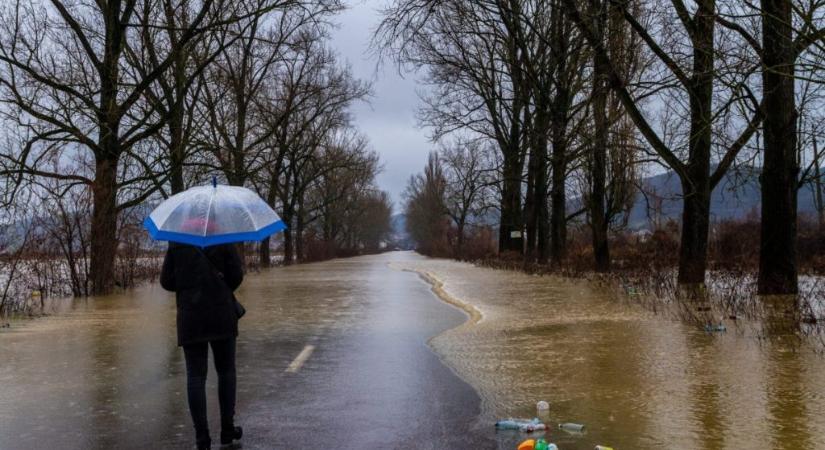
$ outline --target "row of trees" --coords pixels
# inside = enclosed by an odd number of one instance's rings
[[[655,165],[673,171],[682,183],[682,212],[678,278],[681,285],[702,285],[706,277],[711,193],[734,167],[759,166],[762,198],[759,292],[766,295],[797,292],[796,234],[798,189],[812,185],[821,199],[821,137],[825,4],[798,0],[765,0],[758,4],[745,2],[630,0],[446,0],[394,0],[376,34],[376,46],[405,68],[425,67],[424,79],[432,87],[419,116],[423,124],[432,128],[436,141],[457,135],[497,150],[480,172],[496,175],[482,184],[490,187],[499,219],[499,251],[523,254],[526,259],[561,266],[565,264],[568,222],[579,216],[586,217],[591,233],[595,270],[608,271],[611,267],[609,231],[621,224],[637,194],[641,175]],[[441,183],[432,168],[435,155],[425,174],[412,180],[408,198],[408,214],[423,202],[421,182]],[[444,218],[452,208],[443,202],[429,202]],[[443,185],[455,184],[457,178],[444,176]]]
[[[52,214],[57,206],[77,224],[64,252],[79,264],[87,264],[88,290],[81,293],[109,293],[115,285],[117,257],[127,244],[124,234],[135,227],[156,201],[217,176],[229,184],[253,188],[281,214],[288,227],[283,240],[285,264],[308,257],[304,243],[310,240],[328,257],[341,248],[376,247],[389,231],[389,199],[375,187],[374,179],[380,168],[378,158],[352,124],[348,107],[367,96],[371,86],[354,78],[328,46],[329,20],[344,7],[339,0],[124,0],[100,2],[17,0],[0,4],[0,113],[4,139],[0,148],[0,180],[3,184],[2,199],[5,208],[31,200],[27,218],[15,218],[30,227],[38,216],[56,217],[48,223],[55,226],[61,216]],[[270,265],[269,241],[260,246],[261,264]]]

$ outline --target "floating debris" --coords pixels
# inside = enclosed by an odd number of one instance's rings
[[[709,333],[718,332],[726,332],[726,326],[722,323],[720,323],[715,325],[711,324],[706,324],[705,327],[705,331]]]
[[[547,429],[546,425],[537,418],[530,420],[509,418],[496,422],[495,427],[500,430],[517,430],[523,432],[531,432],[545,430]]]
[[[563,423],[558,425],[558,428],[568,432],[575,433],[583,433],[585,430],[585,425],[581,424],[573,423]]]

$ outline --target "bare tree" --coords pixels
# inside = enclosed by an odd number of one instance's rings
[[[384,18],[376,33],[376,45],[408,67],[428,67],[426,81],[433,89],[433,93],[425,98],[426,107],[421,111],[420,121],[433,127],[433,136],[436,140],[456,130],[471,131],[496,143],[501,154],[502,166],[499,236],[499,250],[522,253],[524,246],[523,236],[522,185],[526,153],[524,120],[529,100],[523,64],[523,50],[514,26],[521,16],[520,2],[513,0],[488,0],[477,2],[458,0],[443,1],[423,0],[395,0],[384,13]]]
[[[752,48],[761,62],[764,121],[764,147],[762,157],[762,172],[760,176],[762,203],[758,288],[759,294],[795,294],[797,290],[797,191],[806,176],[800,176],[798,140],[799,113],[796,96],[796,80],[800,78],[807,83],[821,83],[821,61],[825,31],[824,5],[820,2],[797,2],[790,0],[765,0],[760,2],[758,12],[761,28],[761,43],[755,38],[757,34],[752,27],[741,26],[731,19],[737,16],[748,17],[758,7],[754,4],[745,4],[744,9],[718,18],[719,24],[739,34]],[[800,73],[796,69],[801,62]]]
[[[456,241],[454,247],[454,257],[463,258],[466,233],[466,228],[474,222],[483,221],[484,216],[491,206],[490,192],[493,181],[493,173],[495,169],[492,164],[492,159],[483,142],[457,140],[453,145],[443,146],[438,153],[441,163],[446,183],[444,197],[444,204],[447,214],[453,222],[456,228]]]
[[[447,233],[449,226],[449,220],[445,203],[446,181],[441,163],[436,153],[431,152],[423,173],[411,176],[405,193],[406,203],[405,207],[406,225],[408,232],[417,245],[417,250],[426,255],[436,255],[444,252],[447,245]]]
[[[754,65],[742,67],[717,58],[721,55],[716,46],[718,13],[715,0],[700,0],[692,13],[682,1],[674,1],[670,7],[660,7],[660,21],[642,21],[638,12],[627,8],[625,3],[613,2],[619,12],[667,74],[663,79],[645,80],[654,92],[685,100],[690,129],[686,138],[686,153],[666,141],[642,112],[640,95],[633,95],[616,61],[612,58],[599,34],[573,0],[563,0],[568,13],[587,39],[596,54],[604,61],[610,86],[656,155],[680,177],[683,197],[682,232],[679,263],[679,282],[684,285],[704,284],[707,261],[710,197],[712,191],[761,124],[762,108],[750,89],[750,77],[755,71]],[[742,126],[734,139],[719,134],[716,148],[722,148],[715,169],[711,172],[714,144],[714,125],[729,114],[734,106],[741,106],[749,116],[741,117]],[[714,110],[714,81],[730,90],[726,100],[716,99],[722,105]],[[724,35],[732,43],[736,33],[730,32]],[[671,38],[677,33],[681,33],[679,41]],[[680,25],[681,29],[671,26],[674,20]],[[651,23],[659,27],[651,31]],[[748,59],[735,58],[738,63]]]
[[[3,5],[0,11],[0,61],[3,65],[0,81],[4,103],[14,108],[4,111],[6,119],[29,131],[29,139],[23,150],[3,157],[14,162],[14,167],[2,175],[16,177],[26,173],[38,176],[87,184],[93,192],[90,262],[93,293],[109,293],[114,285],[113,269],[117,245],[117,215],[119,211],[142,202],[157,188],[156,183],[131,198],[119,199],[121,189],[132,182],[145,182],[147,177],[138,175],[134,180],[118,180],[119,163],[137,149],[140,143],[157,132],[168,119],[168,114],[158,115],[153,108],[140,108],[139,103],[149,87],[165,73],[198,36],[210,29],[230,23],[243,22],[250,13],[284,7],[293,1],[228,2],[221,0],[175,3],[174,8],[191,8],[191,20],[182,25],[176,43],[158,57],[156,66],[146,73],[126,70],[126,42],[134,37],[138,11],[143,3],[137,0],[90,3],[80,3],[52,0],[48,6],[32,0],[18,0]],[[62,148],[70,145],[73,152],[90,152],[95,165],[91,176],[43,171],[37,163]]]

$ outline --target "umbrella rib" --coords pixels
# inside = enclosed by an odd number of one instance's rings
[[[215,199],[217,195],[217,188],[214,188],[212,193],[207,211],[206,217],[204,221],[204,227],[202,235],[205,239],[207,236],[207,231],[212,209]]]
[[[252,214],[250,210],[248,209],[248,205],[244,202],[240,203],[246,211],[249,218],[252,223],[253,230],[257,231],[258,227],[256,223],[255,224],[255,219]]]

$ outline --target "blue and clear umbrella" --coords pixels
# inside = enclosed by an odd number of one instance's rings
[[[153,210],[145,220],[144,225],[153,239],[183,243],[202,247],[235,242],[258,241],[287,228],[284,223],[273,209],[255,193],[243,187],[218,185],[213,181],[212,185],[194,187],[170,197]]]

